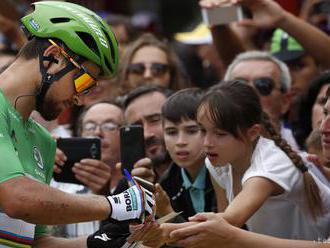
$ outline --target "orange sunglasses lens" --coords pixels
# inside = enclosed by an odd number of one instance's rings
[[[83,92],[95,86],[96,84],[95,80],[87,73],[84,73],[82,74],[74,80],[76,92],[79,93],[85,93]]]

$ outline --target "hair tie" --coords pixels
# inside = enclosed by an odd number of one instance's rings
[[[298,169],[303,173],[307,172],[308,171],[308,167],[306,166],[304,165],[306,164],[303,164],[299,166],[298,165]]]

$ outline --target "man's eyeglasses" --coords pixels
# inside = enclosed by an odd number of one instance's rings
[[[97,83],[93,76],[91,76],[88,72],[85,67],[76,62],[63,48],[56,44],[53,40],[49,39],[50,43],[58,48],[63,56],[70,61],[73,65],[79,69],[79,73],[78,74],[74,76],[74,82],[75,90],[78,95],[81,95],[89,93],[91,89],[95,87]]]
[[[280,88],[276,88],[275,85],[276,85],[274,80],[272,78],[268,77],[260,77],[262,78],[257,78],[253,80],[252,79],[253,85],[261,96],[268,96],[272,93],[274,89],[278,89],[283,93],[286,91],[284,87],[282,85]],[[248,82],[248,80],[240,79],[241,80],[244,82]]]
[[[119,125],[115,123],[111,122],[104,122],[99,124],[94,122],[87,122],[85,123],[84,123],[82,128],[83,132],[90,133],[94,133],[98,127],[99,127],[102,132],[104,133],[108,133],[113,131],[118,130]]]
[[[156,77],[164,75],[169,70],[169,66],[168,64],[158,63],[145,64],[143,63],[133,63],[128,66],[128,72],[133,74],[140,75],[140,76],[144,74],[146,69],[150,69],[152,76]]]

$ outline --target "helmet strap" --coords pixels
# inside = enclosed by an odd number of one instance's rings
[[[42,76],[41,81],[41,85],[39,91],[36,95],[36,109],[39,113],[41,111],[44,100],[47,92],[49,88],[52,84],[53,82],[58,80],[76,67],[71,63],[68,63],[67,66],[58,72],[53,74],[47,73],[47,69],[44,65],[43,61],[48,61],[56,63],[58,63],[58,60],[51,56],[43,56],[43,52],[39,47],[38,51],[39,55],[39,64],[41,76]]]

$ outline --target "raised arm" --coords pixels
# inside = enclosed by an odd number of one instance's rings
[[[242,191],[237,195],[224,212],[222,216],[231,224],[235,226],[239,227],[243,226],[246,222],[264,203],[271,195],[276,195],[282,193],[283,189],[278,185],[271,181],[265,178],[259,177],[253,177],[246,181],[243,186]]]
[[[231,29],[229,25],[217,25],[209,27],[213,38],[213,42],[222,61],[225,67],[229,67],[228,66],[236,56],[237,54],[247,51],[243,43],[233,30]],[[203,0],[199,2],[201,8],[213,8],[221,5],[224,1],[207,0]]]
[[[317,28],[283,9],[279,4],[272,0],[232,0],[231,2],[235,4],[241,4],[249,8],[253,15],[253,20],[243,20],[240,25],[254,25],[261,28],[280,28],[287,32],[299,42],[311,56],[312,56],[325,68],[330,68],[330,61],[328,58],[330,55],[330,37]]]

